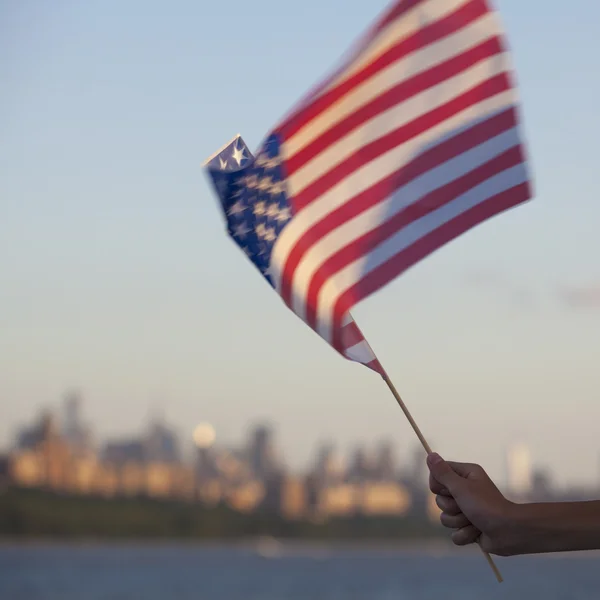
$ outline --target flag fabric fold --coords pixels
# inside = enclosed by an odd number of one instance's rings
[[[528,200],[532,194],[518,115],[518,102],[508,53],[498,16],[484,0],[401,0],[394,3],[365,36],[346,62],[305,98],[268,135],[255,156],[238,135],[205,163],[226,217],[229,233],[288,306],[340,354],[385,374],[350,313],[351,308],[440,247],[488,218]]]

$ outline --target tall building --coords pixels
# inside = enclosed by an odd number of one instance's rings
[[[263,480],[274,474],[277,470],[277,462],[276,460],[272,432],[270,428],[266,426],[258,426],[252,431],[250,441],[248,447],[248,458],[252,471],[256,477]]]
[[[325,443],[320,446],[318,450],[313,470],[313,474],[321,484],[325,484],[341,478],[343,474],[343,465],[339,457],[335,451],[333,444],[329,443]]]
[[[509,447],[506,458],[507,476],[508,488],[510,493],[518,497],[522,497],[526,496],[531,492],[532,486],[532,473],[531,458],[529,449],[525,444],[518,443]]]
[[[143,463],[145,460],[144,443],[137,439],[132,439],[128,440],[117,440],[107,441],[102,450],[102,460],[113,465],[120,466],[130,463]]]
[[[372,465],[367,452],[362,446],[358,446],[354,451],[349,466],[348,478],[353,481],[362,481],[371,477],[372,475]]]
[[[392,443],[388,441],[384,441],[380,445],[377,452],[374,469],[377,479],[384,481],[391,481],[395,478],[396,470],[394,456],[394,452]]]
[[[405,475],[405,480],[412,490],[423,489],[426,485],[427,477],[426,454],[422,446],[418,445],[414,449],[412,453],[412,460]]]
[[[63,434],[73,453],[81,456],[93,452],[91,434],[90,430],[82,421],[81,416],[82,396],[77,392],[70,392],[65,396],[64,405],[63,428]]]
[[[149,462],[157,462],[174,464],[181,462],[181,457],[178,437],[175,431],[171,430],[163,423],[155,420],[150,426],[145,436],[143,441],[145,449],[145,459]]]

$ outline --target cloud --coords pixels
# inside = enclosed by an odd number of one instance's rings
[[[587,286],[573,287],[564,287],[559,290],[559,294],[564,304],[570,308],[579,309],[595,309],[600,308],[600,281]]]

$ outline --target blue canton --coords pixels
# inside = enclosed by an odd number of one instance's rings
[[[269,267],[273,247],[280,233],[292,217],[291,205],[287,194],[284,170],[280,154],[280,142],[277,135],[271,135],[265,142],[255,159],[243,141],[239,136],[211,159],[207,164],[208,169],[226,217],[229,234],[261,272],[270,284],[274,286]]]

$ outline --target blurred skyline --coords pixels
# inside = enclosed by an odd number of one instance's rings
[[[384,383],[366,369],[342,360],[286,308],[225,235],[223,222],[200,163],[237,132],[254,148],[269,129],[335,62],[388,3],[333,0],[292,5],[270,0],[228,3],[59,1],[0,2],[0,139],[0,448],[9,446],[14,428],[31,418],[40,404],[55,405],[67,388],[78,387],[86,397],[86,412],[101,437],[115,437],[140,429],[140,415],[160,412],[183,433],[200,421],[211,421],[225,444],[240,438],[249,421],[268,420],[280,431],[283,452],[292,465],[305,465],[319,439],[336,439],[343,451],[360,441],[391,437],[402,454],[412,450],[417,440]],[[523,116],[534,181],[535,200],[480,226],[439,251],[358,308],[354,315],[433,447],[450,458],[482,463],[494,477],[503,477],[504,449],[515,441],[527,441],[536,464],[550,468],[560,484],[596,482],[600,471],[597,442],[600,416],[600,376],[597,370],[600,334],[600,210],[595,160],[600,128],[597,100],[600,95],[600,43],[596,32],[600,6],[585,0],[574,0],[569,5],[503,0],[495,3],[506,25],[523,101]]]

